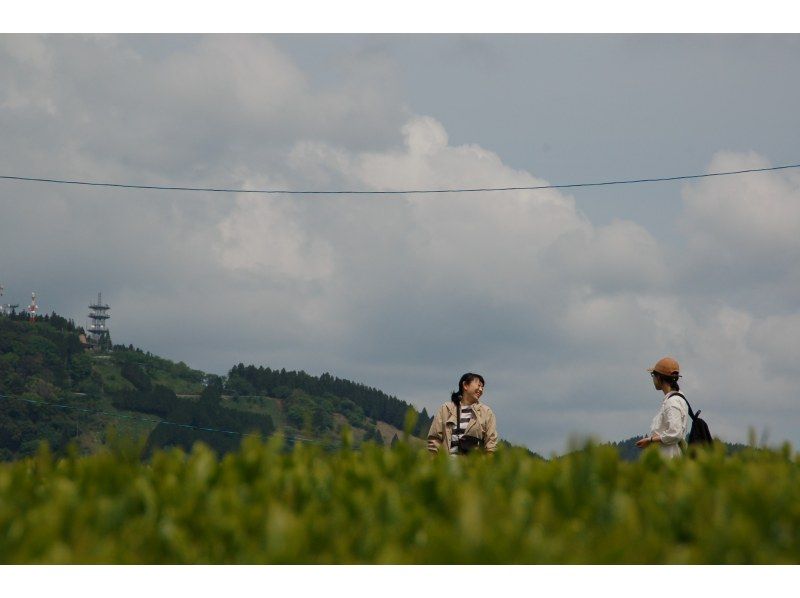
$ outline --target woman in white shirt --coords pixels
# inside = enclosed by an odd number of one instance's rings
[[[681,394],[678,381],[680,377],[679,364],[674,358],[664,357],[656,363],[650,371],[655,389],[662,391],[664,396],[659,411],[652,421],[649,435],[635,443],[640,448],[645,448],[651,444],[658,444],[663,456],[670,458],[682,455],[681,443],[685,443],[689,425],[688,404]]]

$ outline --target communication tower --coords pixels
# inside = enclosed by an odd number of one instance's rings
[[[27,309],[31,323],[35,321],[38,309],[36,298],[36,293],[32,291],[31,296],[31,302]]]
[[[98,351],[109,350],[111,347],[110,333],[108,328],[106,322],[110,317],[109,311],[110,307],[102,302],[101,293],[98,293],[97,299],[95,303],[89,305],[90,312],[88,316],[92,322],[89,327],[88,331],[89,335],[89,344],[93,349]]]
[[[14,315],[16,312],[16,308],[19,307],[19,304],[0,304],[0,315]],[[0,298],[4,293],[5,287],[0,283]]]

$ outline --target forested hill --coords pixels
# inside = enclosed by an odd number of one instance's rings
[[[226,387],[231,392],[248,395],[266,395],[279,398],[288,398],[294,389],[319,397],[345,397],[363,411],[363,415],[372,419],[386,422],[398,428],[403,428],[408,410],[414,408],[407,403],[374,388],[324,373],[319,377],[310,375],[303,371],[273,370],[265,367],[245,366],[241,362],[229,371]],[[421,434],[423,426],[426,433],[431,420],[425,408],[418,416],[418,427]]]
[[[377,389],[327,374],[319,376],[240,364],[232,368],[227,378],[209,374],[132,347],[117,345],[105,353],[87,352],[79,339],[83,331],[71,321],[52,313],[31,323],[23,313],[11,316],[0,316],[0,459],[12,459],[34,453],[42,440],[46,440],[54,451],[62,453],[71,442],[84,454],[97,450],[105,441],[110,427],[122,434],[146,438],[146,450],[172,446],[188,448],[199,439],[221,453],[236,449],[244,434],[255,433],[265,436],[282,431],[289,444],[300,439],[336,447],[345,426],[351,429],[354,442],[370,441],[389,444],[402,434],[409,411],[416,415],[411,437],[423,438],[431,422],[427,412],[417,413],[412,406]]]

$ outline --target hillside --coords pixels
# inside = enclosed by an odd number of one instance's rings
[[[46,440],[56,453],[64,453],[72,443],[80,453],[93,453],[103,444],[112,428],[127,436],[146,438],[145,448],[148,453],[159,447],[180,446],[188,450],[199,439],[221,453],[236,449],[246,434],[268,436],[280,431],[288,446],[302,440],[332,447],[340,443],[344,427],[349,427],[355,443],[367,441],[390,444],[395,435],[402,436],[408,412],[412,412],[411,441],[420,444],[431,420],[424,409],[420,414],[412,406],[377,389],[328,374],[313,376],[306,373],[237,364],[224,378],[164,359],[132,346],[115,346],[107,353],[86,352],[78,337],[82,330],[66,319],[52,313],[31,323],[23,314],[0,319],[0,459],[7,460],[34,454],[41,440]]]
[[[116,346],[108,353],[86,352],[78,337],[82,331],[71,321],[52,313],[32,323],[24,315],[0,316],[0,460],[8,460],[34,454],[43,439],[59,455],[72,443],[81,454],[95,453],[106,441],[110,430],[144,439],[147,453],[158,447],[179,446],[189,450],[195,441],[203,441],[221,454],[236,449],[246,433],[268,436],[280,431],[289,447],[299,441],[315,443],[330,448],[340,445],[343,430],[349,427],[354,443],[370,441],[386,445],[403,436],[408,412],[413,413],[410,440],[421,447],[431,419],[425,409],[418,413],[411,405],[370,386],[325,374],[314,376],[303,372],[237,363],[224,378],[196,370],[181,362],[176,363],[131,346]],[[635,447],[636,437],[609,444],[626,460],[637,460],[642,452]],[[741,450],[745,446],[726,444],[728,454]]]

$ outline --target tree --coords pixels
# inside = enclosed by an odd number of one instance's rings
[[[152,383],[150,377],[145,372],[142,367],[137,364],[129,362],[127,362],[121,365],[121,375],[133,385],[138,390],[148,392],[152,389]]]
[[[223,389],[222,381],[219,377],[215,376],[213,378],[209,378],[208,383],[201,393],[199,401],[201,407],[205,409],[211,407],[215,407],[219,405],[221,400]]]

